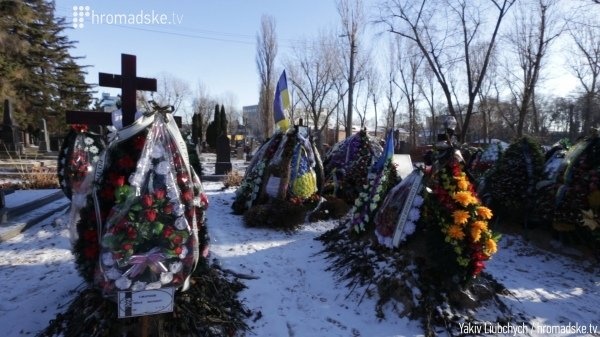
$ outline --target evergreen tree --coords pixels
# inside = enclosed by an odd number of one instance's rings
[[[220,118],[219,105],[216,103],[213,120],[208,126],[206,132],[206,141],[208,145],[212,148],[216,148],[216,141],[221,132],[220,128],[221,126]]]
[[[75,44],[63,34],[66,27],[65,19],[54,17],[55,7],[53,1],[41,0],[28,0],[16,1],[0,1],[0,101],[7,98],[12,101],[17,123],[24,127],[30,126],[36,129],[41,118],[46,118],[50,133],[55,133],[66,128],[64,121],[64,111],[71,109],[86,109],[90,103],[90,86],[84,82],[84,69],[76,63],[77,58],[70,55],[69,51]]]

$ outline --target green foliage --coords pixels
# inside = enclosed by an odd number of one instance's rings
[[[63,115],[65,110],[87,108],[90,102],[89,85],[85,83],[83,68],[75,62],[77,58],[70,55],[69,51],[75,43],[69,40],[64,33],[67,26],[65,20],[54,16],[54,2],[45,0],[31,0],[29,1],[1,1],[0,9],[0,100],[10,99],[13,105],[15,121],[22,127],[31,126],[36,129],[41,118],[46,118],[51,134],[65,128]]]

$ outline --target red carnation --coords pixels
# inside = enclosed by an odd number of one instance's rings
[[[153,199],[152,195],[148,194],[146,194],[142,196],[141,200],[141,204],[145,207],[147,208],[152,206],[153,204]]]
[[[146,209],[145,215],[146,219],[150,222],[152,222],[156,220],[157,216],[157,211],[153,209],[148,209],[147,211]]]
[[[154,195],[157,200],[161,200],[165,198],[166,193],[165,189],[158,189],[154,191]]]

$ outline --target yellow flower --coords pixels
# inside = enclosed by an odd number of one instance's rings
[[[457,182],[457,186],[459,190],[467,190],[469,186],[469,182],[463,179],[459,179]]]
[[[480,240],[481,236],[481,229],[477,228],[478,227],[475,227],[471,228],[471,236],[474,242],[476,242]]]
[[[462,225],[466,224],[470,216],[468,212],[463,210],[457,210],[453,212],[454,225]]]
[[[453,199],[459,203],[464,207],[468,206],[470,204],[475,202],[476,200],[470,192],[466,191],[459,191],[454,194]]]
[[[465,235],[460,226],[456,225],[453,225],[449,227],[447,233],[450,238],[457,240],[461,240],[463,239]]]
[[[481,231],[485,231],[488,229],[487,226],[487,222],[478,220],[480,221],[474,221],[471,225],[471,226],[474,230],[475,228]]]
[[[484,206],[479,206],[476,208],[476,212],[480,218],[487,220],[491,219],[493,215],[491,210],[488,208]]]
[[[491,238],[487,240],[486,245],[486,253],[489,257],[497,252],[497,246],[496,242],[492,239]]]

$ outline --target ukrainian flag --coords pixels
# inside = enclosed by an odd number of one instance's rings
[[[385,165],[388,161],[392,159],[394,152],[394,143],[393,130],[389,130],[386,139],[386,143],[382,153],[378,160],[373,167],[372,171],[379,173],[381,173]]]
[[[285,109],[290,109],[290,100],[289,93],[287,87],[287,79],[286,74],[284,69],[278,81],[275,93],[274,104],[274,121],[282,131],[286,131],[289,128],[290,124],[289,120],[285,117]]]

